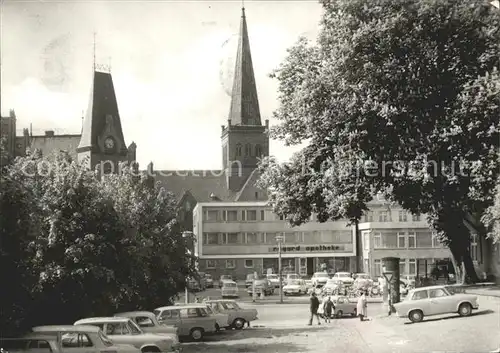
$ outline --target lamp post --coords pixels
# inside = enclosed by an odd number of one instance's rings
[[[184,231],[182,234],[183,239],[187,240],[189,239],[193,239],[194,233],[190,231]],[[189,302],[189,296],[188,287],[188,283],[186,283],[185,290],[185,304],[188,304]],[[188,249],[187,248],[187,252],[191,257],[192,252]]]
[[[282,268],[282,261],[281,257],[282,247],[282,243],[284,239],[283,235],[279,235],[275,238],[278,244],[278,265],[279,269],[278,270],[279,274],[280,294],[280,303],[283,304],[283,287]]]

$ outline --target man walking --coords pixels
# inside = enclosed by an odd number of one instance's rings
[[[330,296],[329,295],[326,299],[326,300],[323,305],[323,309],[325,321],[325,323],[327,323],[331,322],[332,312],[333,307],[334,309],[334,305],[332,301]]]
[[[318,312],[319,307],[320,303],[318,298],[317,297],[315,292],[313,292],[311,293],[310,302],[310,319],[308,325],[312,325],[313,319],[315,316],[317,319],[318,325],[320,325],[321,324],[319,316],[317,312]]]

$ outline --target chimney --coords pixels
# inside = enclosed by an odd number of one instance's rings
[[[52,130],[48,130],[46,131],[45,132],[45,136],[50,137],[54,137],[54,131]]]
[[[267,118],[265,121],[265,126],[268,130],[269,126],[269,121]]]

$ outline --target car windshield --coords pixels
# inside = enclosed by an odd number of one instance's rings
[[[327,281],[327,285],[333,285],[337,283],[337,281],[332,279],[330,279]]]
[[[223,287],[231,287],[233,288],[237,286],[236,283],[226,282],[223,284]]]
[[[271,280],[276,279],[278,279],[278,276],[276,275],[268,275],[267,278]]]
[[[130,320],[129,319],[128,324],[131,334],[136,335],[141,334],[143,333],[141,329],[133,322]]]
[[[229,310],[234,310],[239,309],[239,306],[234,302],[223,302],[221,303],[224,308],[224,309]]]
[[[229,275],[224,275],[220,277],[222,278],[220,279],[225,280],[230,280],[233,278]]]
[[[337,273],[336,276],[339,277],[345,278],[350,277],[350,274],[348,273]]]
[[[113,344],[113,342],[100,330],[99,329],[98,334],[99,338],[101,339],[104,345],[108,346],[112,346]]]
[[[329,277],[327,273],[316,273],[316,275],[314,276],[322,278],[327,278]]]
[[[289,285],[300,285],[300,280],[294,279],[296,280],[291,280],[289,281]]]
[[[360,273],[362,274],[358,274],[357,273],[356,278],[363,279],[369,279],[369,278],[368,274]]]

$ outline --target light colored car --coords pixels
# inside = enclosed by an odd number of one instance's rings
[[[193,304],[191,305],[183,305],[159,307],[153,311],[157,318],[160,324],[172,325],[178,328],[178,333],[180,337],[189,337],[195,341],[199,341],[207,334],[214,333],[216,328],[216,319],[210,316],[206,309],[200,308],[199,304]]]
[[[247,292],[251,297],[253,294],[254,287],[255,288],[256,294],[259,295],[263,293],[267,296],[274,294],[274,292],[275,288],[267,278],[258,278],[253,281],[252,285],[247,288]]]
[[[146,311],[134,311],[130,312],[118,313],[113,316],[118,317],[124,317],[130,319],[145,332],[152,333],[162,333],[172,334],[178,337],[178,328],[174,326],[162,324],[159,323],[154,313]]]
[[[176,334],[167,334],[147,333],[141,330],[131,319],[123,317],[96,317],[78,320],[74,324],[75,326],[84,325],[92,325],[98,327],[114,342],[121,344],[128,344],[140,349],[143,353],[164,352],[179,352],[180,345]]]
[[[422,321],[424,317],[429,316],[446,314],[451,313],[457,313],[461,316],[467,316],[471,315],[472,311],[479,308],[477,300],[477,296],[468,294],[453,294],[444,286],[431,286],[427,287],[422,287],[411,290],[404,301],[394,304],[398,316],[402,318],[407,318],[413,322],[418,322]]]
[[[284,281],[286,285],[290,280],[294,280],[301,279],[301,278],[298,274],[294,273],[288,273],[286,276]]]
[[[332,278],[333,279],[337,279],[342,281],[343,283],[343,284],[348,286],[353,284],[354,282],[354,280],[349,272],[336,272]]]
[[[249,327],[251,321],[257,320],[258,313],[256,309],[245,309],[239,306],[237,302],[230,300],[209,300],[204,302],[214,308],[220,312],[225,313],[229,315],[228,319],[229,327],[239,330],[243,329],[246,323]]]
[[[333,312],[332,311],[332,316],[340,318],[346,315],[357,316],[357,301],[351,301],[348,297],[344,296],[330,296],[335,308]],[[319,315],[324,316],[322,304],[321,304],[318,313]]]
[[[37,353],[46,348],[46,352],[59,353],[64,353],[78,351],[83,351],[86,353],[100,353],[106,351],[113,351],[121,353],[138,353],[141,351],[132,345],[124,344],[118,344],[114,342],[103,333],[98,327],[92,326],[55,325],[39,326],[32,328],[32,332],[22,337],[28,344],[25,351],[29,352],[32,350]],[[2,345],[2,348],[12,351],[7,346]]]
[[[222,298],[227,298],[231,297],[232,298],[239,297],[239,290],[236,282],[227,280],[222,282],[221,293]]]
[[[207,289],[208,288],[213,288],[214,286],[214,281],[211,275],[209,274],[205,274],[206,282]]]
[[[200,304],[209,314],[212,317],[216,320],[215,328],[216,332],[218,332],[223,328],[228,328],[230,324],[229,321],[229,314],[220,312],[217,308],[213,308],[213,307],[206,303],[202,303],[204,304]]]
[[[219,280],[219,288],[223,287],[222,286],[222,283],[225,281],[233,281],[233,279],[231,275],[222,275]]]
[[[290,295],[299,295],[306,294],[307,292],[307,287],[304,280],[300,279],[295,279],[297,280],[289,280],[285,286],[283,288],[283,294],[287,296]]]
[[[330,296],[334,294],[339,287],[339,280],[337,279],[328,279],[326,283],[323,287],[322,290],[322,294],[324,295],[328,295]]]
[[[315,272],[311,279],[314,287],[320,286],[324,286],[328,280],[329,278],[329,276],[327,272]]]
[[[268,273],[267,278],[273,287],[278,288],[280,287],[280,277],[278,275],[274,274],[269,274]]]
[[[305,282],[307,288],[309,289],[313,287],[313,283],[311,279],[306,279]]]

